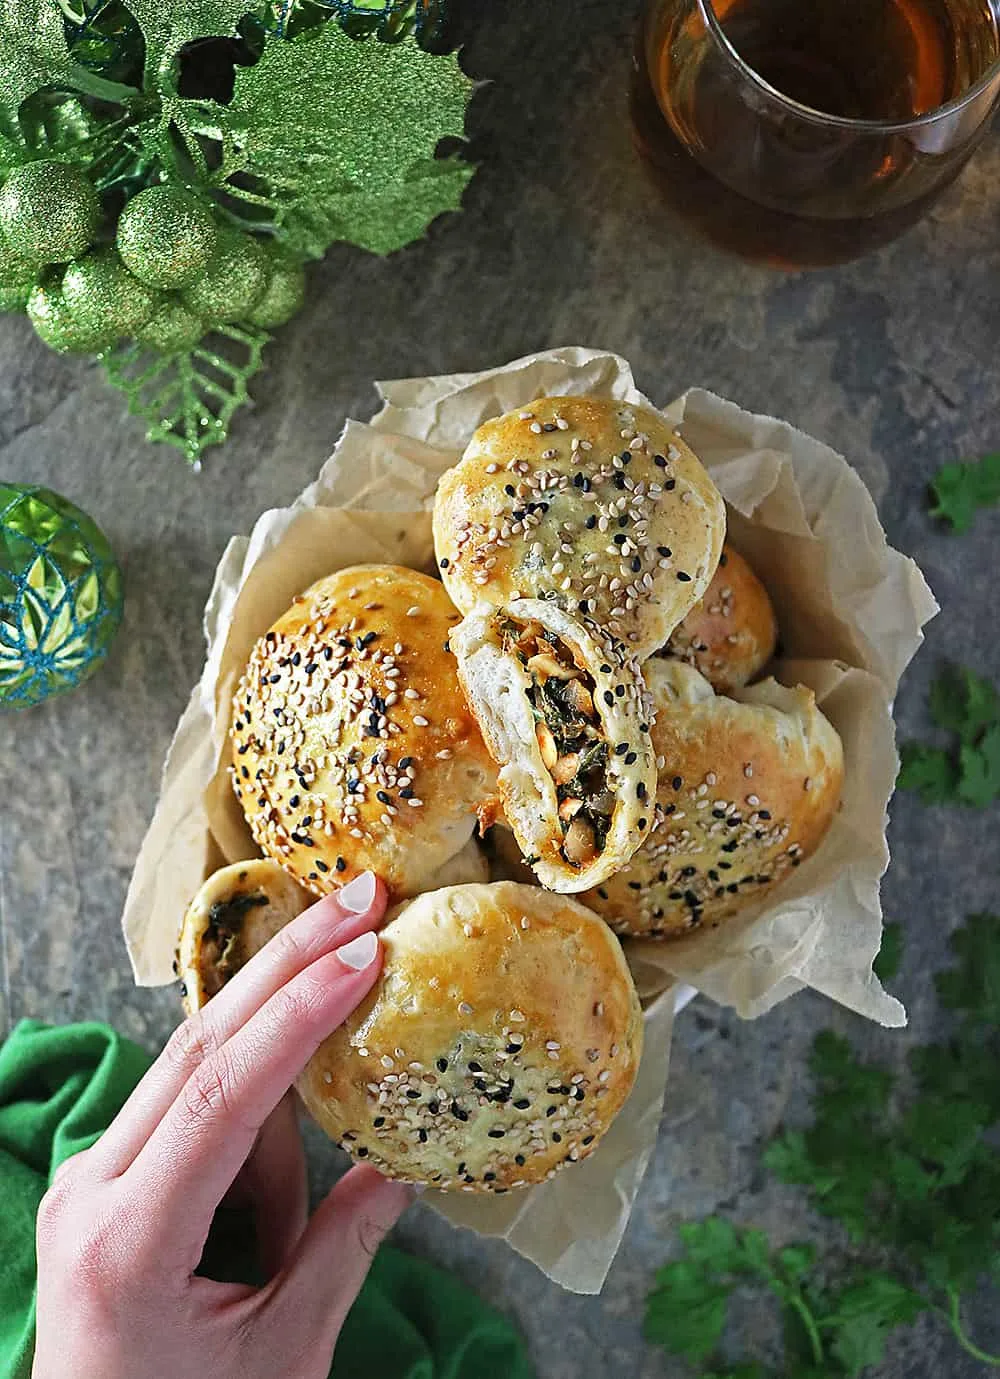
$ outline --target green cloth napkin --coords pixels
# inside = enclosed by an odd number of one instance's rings
[[[0,1049],[0,1307],[0,1379],[29,1379],[33,1349],[35,1298],[34,1224],[37,1208],[57,1165],[97,1141],[151,1062],[141,1049],[103,1024],[87,1023],[55,1028],[35,1021],[22,1021]],[[511,1325],[445,1272],[387,1246],[380,1250],[368,1279],[343,1329],[330,1378],[338,1379],[533,1379],[523,1345]]]

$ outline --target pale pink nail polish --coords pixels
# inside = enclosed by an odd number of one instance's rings
[[[365,871],[350,881],[337,892],[337,898],[341,907],[353,913],[362,913],[371,907],[374,901],[376,892],[376,878],[372,872]]]
[[[368,967],[375,959],[378,949],[378,940],[374,932],[366,932],[336,950],[336,954],[342,963],[353,970],[360,971]]]

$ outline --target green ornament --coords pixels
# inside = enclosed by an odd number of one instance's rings
[[[27,313],[37,334],[51,348],[60,353],[101,353],[112,345],[118,337],[114,330],[90,326],[76,319],[67,304],[60,284],[56,281],[37,285],[31,291],[27,305]]]
[[[261,243],[250,235],[231,230],[222,230],[219,235],[216,251],[204,272],[189,285],[182,294],[183,300],[190,310],[206,321],[221,322],[245,319],[263,295],[268,283],[268,256]]]
[[[0,311],[23,310],[39,275],[39,265],[15,255],[6,244],[0,243]]]
[[[166,185],[158,185],[139,192],[125,207],[119,219],[117,234],[118,251],[127,268],[146,285],[167,289],[179,289],[192,282],[208,265],[216,246],[218,230],[210,207],[185,191]]]
[[[42,263],[63,263],[83,253],[92,241],[100,221],[101,209],[96,190],[83,172],[70,164],[52,160],[39,160],[13,169],[0,193],[0,227],[10,248],[22,258]]]
[[[283,254],[273,251],[269,256],[271,260],[271,274],[263,295],[245,318],[250,324],[266,329],[272,329],[283,325],[299,311],[304,303],[306,282],[304,266]]]
[[[63,278],[62,289],[66,305],[77,322],[96,331],[113,331],[116,337],[131,336],[150,319],[162,299],[160,293],[141,282],[126,269],[114,247],[108,247],[92,253],[68,266]]]
[[[123,601],[121,573],[105,536],[89,516],[65,498],[44,488],[0,482],[0,707],[27,707],[80,684],[98,668],[107,654],[122,617]]]
[[[194,315],[179,299],[170,298],[161,305],[149,320],[135,334],[135,338],[143,344],[164,354],[178,353],[191,349],[206,332],[206,327],[201,318]]]

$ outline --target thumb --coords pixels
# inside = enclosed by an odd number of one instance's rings
[[[297,1318],[300,1326],[334,1341],[361,1288],[381,1241],[416,1196],[411,1186],[386,1179],[368,1165],[356,1165],[334,1187],[315,1212],[283,1274],[273,1306]]]

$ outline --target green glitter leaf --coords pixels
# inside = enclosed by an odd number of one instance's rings
[[[174,58],[184,45],[202,37],[230,37],[235,34],[240,20],[257,9],[252,0],[186,0],[182,3],[167,3],[163,0],[128,0],[128,8],[142,28],[146,43],[145,84],[147,91],[158,89],[171,94],[175,89]]]
[[[157,354],[133,342],[109,354],[103,359],[110,381],[125,394],[130,412],[148,423],[147,440],[163,441],[180,449],[193,467],[200,468],[200,457],[205,448],[225,442],[233,414],[251,399],[246,385],[261,366],[263,348],[271,337],[267,331],[224,325],[189,350],[173,354]],[[219,349],[210,347],[218,339]]]
[[[0,69],[4,74],[4,81],[0,89],[0,110],[7,128],[15,128],[19,108],[24,100],[43,88],[50,87],[73,90],[119,104],[137,94],[133,88],[105,79],[74,62],[67,47],[62,11],[53,0],[3,0],[0,10]]]
[[[249,224],[268,218],[279,239],[297,252],[319,258],[332,241],[346,240],[385,254],[416,238],[439,213],[456,207],[472,170],[454,159],[436,163],[433,156],[441,138],[463,136],[465,111],[474,85],[462,72],[455,55],[431,56],[411,36],[390,47],[372,40],[354,41],[330,23],[285,42],[270,41],[256,65],[237,71],[233,99],[227,107],[202,105],[203,137],[214,132],[223,149],[223,161],[214,184],[237,203],[244,202]]]

